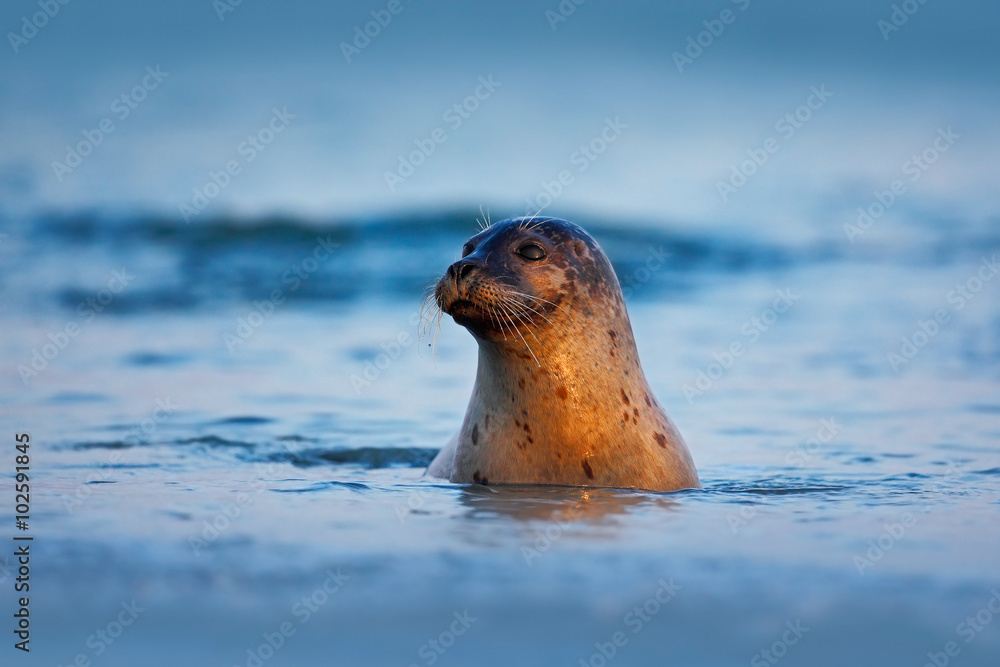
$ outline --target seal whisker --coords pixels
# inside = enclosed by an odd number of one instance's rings
[[[429,291],[423,297],[418,315],[418,322],[420,326],[420,332],[424,331],[428,325],[440,311],[440,305],[437,303],[436,290],[433,292]]]
[[[518,334],[526,348],[538,367],[542,367],[540,363],[521,332],[512,326],[511,329]],[[520,319],[520,317],[509,309],[501,302],[498,306],[506,315],[509,318],[512,314]],[[500,298],[503,298],[501,294]]]
[[[504,294],[501,294],[497,296],[505,303],[512,306],[510,314],[517,318],[521,322],[527,326],[533,326],[538,329],[537,323],[533,322],[530,316],[528,316],[523,310],[531,310],[531,312],[538,312]],[[539,343],[541,342],[529,327],[528,331]]]
[[[509,310],[504,305],[502,301],[498,302],[494,302],[494,304],[499,311],[498,315],[498,319],[500,322],[501,327],[504,327],[504,318],[507,319],[505,330],[511,334],[511,338],[516,333],[518,333],[511,320]],[[505,340],[507,339],[505,333]],[[499,296],[499,294],[495,296]]]
[[[505,306],[504,311],[510,316],[517,317],[523,324],[524,320],[519,316],[524,309],[523,304],[514,299],[501,291],[497,296],[498,301]]]
[[[538,222],[533,225],[529,226],[532,221],[539,216],[544,209],[548,204],[541,206],[536,213],[529,218],[525,225],[523,229],[526,231],[531,231],[537,227],[544,222],[544,219],[539,220]]]
[[[438,306],[434,334],[432,342],[432,357],[436,352],[436,339],[441,327],[441,323],[444,313],[444,311]]]
[[[527,225],[531,223],[544,209],[548,205],[546,204],[539,208],[537,212],[526,219],[522,218],[519,224],[518,229],[523,230],[527,229]]]
[[[573,315],[560,305],[550,301],[532,295],[520,293],[514,293],[518,296],[538,302],[548,304],[565,312],[570,315]]]
[[[529,334],[539,343],[541,342],[530,327],[539,328],[539,326],[526,311],[529,311],[533,313],[540,314],[528,305],[518,301],[502,291],[496,295],[501,303],[507,305],[503,309],[509,318],[515,318],[526,327]],[[526,346],[530,347],[522,336]],[[516,327],[514,330],[520,334]],[[548,318],[544,318],[551,323]]]
[[[502,304],[496,304],[496,308],[500,311],[497,316],[501,325],[506,331],[513,338],[515,332],[511,323],[508,315],[506,315]],[[505,327],[504,318],[507,318],[506,326]],[[507,336],[505,333],[505,340],[507,340]]]
[[[437,313],[424,316],[420,323],[418,330],[418,350],[419,344],[423,342],[429,334],[433,326],[433,334],[431,338],[432,356],[434,352],[436,341],[436,336],[440,326],[440,309]]]
[[[540,310],[536,308],[529,302],[520,301],[517,297],[530,299],[536,298],[513,289],[507,285],[501,285],[501,295],[505,297],[522,311],[526,310],[541,316],[550,325],[555,327],[555,324]],[[538,324],[529,318],[530,323],[538,328]]]
[[[494,325],[500,326],[497,323],[492,311],[489,307],[490,306],[486,306],[486,311]]]
[[[492,306],[487,306],[487,310],[489,311],[491,319],[497,326],[500,329],[505,341],[507,340],[506,330],[504,330],[501,318],[495,312]]]
[[[537,366],[541,369],[541,365],[537,357],[532,350],[530,346],[520,330],[516,330],[532,357],[535,361]],[[535,339],[538,344],[542,343],[530,328],[527,328],[528,333]],[[520,314],[514,313],[514,316],[523,323],[526,322]]]
[[[436,322],[431,342],[432,354],[433,358],[436,354],[436,342],[437,336],[440,330],[440,325],[443,313],[440,309],[436,318]]]
[[[545,219],[540,219],[532,225],[530,226],[526,226],[524,230],[525,231],[532,231],[538,227],[545,222]]]
[[[518,302],[510,296],[507,296],[508,299],[524,311],[529,311],[534,314],[540,315],[548,323],[555,328],[555,325],[544,313],[527,303]],[[539,327],[538,323],[534,322],[529,315],[528,318],[528,322],[537,328]]]
[[[426,293],[422,300],[418,315],[418,335],[422,337],[427,323],[433,316],[431,303],[432,295]]]
[[[511,336],[512,339],[516,331],[515,330],[505,309],[501,303],[497,303],[496,308],[500,311],[498,314],[498,319],[501,324]],[[504,318],[507,318],[506,326],[504,327]],[[505,335],[505,340],[507,340],[506,333]]]
[[[418,348],[433,327],[433,332],[431,344],[432,350],[432,357],[436,352],[436,340],[444,313],[438,301],[436,284],[431,284],[425,290],[425,294],[418,315]],[[445,275],[441,274],[438,280]]]
[[[513,295],[543,303],[549,304],[564,311],[572,318],[572,314],[560,305],[550,301],[531,295],[511,289],[507,289],[508,293]]]

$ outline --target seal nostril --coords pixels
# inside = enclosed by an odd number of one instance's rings
[[[470,275],[475,267],[474,263],[463,260],[453,263],[448,269],[446,273],[449,280],[453,280],[456,284]]]

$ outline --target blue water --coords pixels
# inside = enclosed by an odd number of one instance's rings
[[[604,246],[629,292],[628,306],[646,376],[691,447],[705,490],[665,493],[566,488],[461,486],[422,477],[424,467],[461,422],[475,372],[475,341],[446,317],[436,338],[420,337],[415,317],[424,288],[458,253],[479,212],[455,211],[409,217],[321,222],[290,219],[213,220],[192,228],[169,218],[59,214],[10,227],[0,247],[4,380],[0,391],[5,437],[30,432],[33,456],[32,664],[69,665],[79,654],[99,665],[330,665],[603,664],[602,649],[617,665],[680,664],[924,665],[937,652],[959,665],[993,665],[1000,650],[997,592],[1000,495],[1000,275],[974,281],[1000,250],[1000,236],[939,231],[908,244],[775,242],[678,230],[667,221],[580,220]],[[19,375],[71,322],[80,328],[36,375]],[[896,371],[889,357],[922,328],[936,331]],[[672,254],[665,268],[648,275],[641,269],[651,248]],[[768,313],[778,290],[794,299],[785,314]],[[319,239],[330,245],[330,258],[309,270]],[[2,526],[13,525],[10,502],[0,508]],[[742,342],[745,353],[727,360],[732,342]],[[941,308],[948,318],[936,328],[927,324]]]
[[[31,654],[13,649],[13,549],[0,548],[0,664],[125,666],[492,665],[870,665],[994,667],[1000,662],[1000,279],[991,268],[1000,252],[998,3],[985,0],[606,2],[411,2],[349,60],[342,48],[389,0],[251,2],[184,0],[170,2],[11,0],[0,6],[0,487],[0,541],[16,533],[10,484],[15,433],[32,435]],[[579,222],[606,248],[621,281],[646,377],[689,445],[705,489],[668,494],[559,488],[461,486],[423,478],[423,468],[460,425],[476,372],[475,341],[446,317],[436,335],[420,336],[418,317],[424,289],[455,259],[480,216],[511,217],[545,205],[544,213]],[[401,183],[388,178],[432,136],[445,137]],[[44,6],[60,8],[22,43],[10,41]],[[573,12],[554,24],[549,13],[570,5]],[[69,152],[88,152],[67,172]]]

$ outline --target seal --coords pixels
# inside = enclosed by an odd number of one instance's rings
[[[701,487],[686,443],[653,395],[642,370],[620,286],[608,258],[594,239],[580,226],[558,218],[511,218],[489,226],[465,242],[461,259],[450,266],[434,287],[433,302],[473,335],[478,344],[478,368],[472,395],[460,430],[433,460],[426,473],[458,483],[500,484],[546,484],[643,489],[661,491]]]

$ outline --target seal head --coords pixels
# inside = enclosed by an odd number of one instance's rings
[[[500,221],[470,238],[463,247],[462,258],[450,266],[435,287],[434,298],[441,310],[470,331],[479,344],[478,370],[473,393],[460,431],[433,461],[427,472],[460,483],[529,483],[669,490],[701,487],[686,444],[653,395],[641,369],[621,289],[610,262],[596,241],[580,227],[562,219],[533,217]]]

